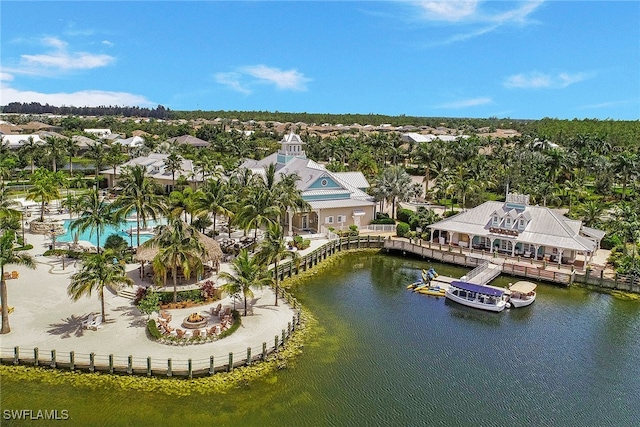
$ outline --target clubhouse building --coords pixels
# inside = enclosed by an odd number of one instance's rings
[[[311,210],[307,212],[297,213],[289,212],[285,222],[288,227],[289,234],[302,231],[307,232],[321,232],[331,227],[341,231],[352,225],[360,226],[369,224],[375,217],[375,210],[376,206],[372,196],[368,195],[365,191],[370,185],[361,172],[348,172],[338,173],[329,171],[322,165],[306,157],[303,147],[306,143],[301,140],[300,136],[293,133],[284,136],[280,143],[281,147],[278,151],[260,160],[247,160],[240,166],[250,170],[256,174],[265,175],[265,168],[272,164],[276,164],[276,180],[280,175],[296,173],[301,179],[296,184],[302,195],[303,199],[309,203]]]
[[[570,219],[547,207],[529,205],[529,195],[508,194],[505,202],[489,201],[469,210],[457,214],[429,226],[433,243],[455,245],[463,247],[502,253],[512,256],[519,256],[559,263],[570,264],[582,267],[588,263],[599,248],[601,239],[606,235],[603,231],[583,226],[581,221]]]

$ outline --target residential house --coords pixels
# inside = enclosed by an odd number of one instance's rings
[[[165,166],[165,161],[169,154],[152,153],[147,156],[142,156],[134,158],[115,168],[115,174],[113,168],[102,170],[100,173],[106,177],[107,181],[108,187],[113,188],[117,183],[118,178],[121,174],[124,167],[130,166],[141,165],[145,167],[147,176],[151,178],[167,192],[171,192],[174,187],[174,183],[171,171],[167,170]],[[202,173],[195,173],[193,162],[191,160],[181,159],[181,165],[180,170],[176,171],[174,177],[176,182],[183,176],[192,188],[196,188],[197,183],[203,182]]]

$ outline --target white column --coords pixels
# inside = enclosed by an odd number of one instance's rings
[[[558,248],[558,264],[562,264],[561,263],[562,258],[563,250],[562,248]]]
[[[495,238],[491,238],[490,236],[489,240],[490,238],[490,253],[493,253],[494,251],[494,244]]]
[[[292,228],[292,215],[291,211],[287,211],[288,221],[288,235],[291,236],[293,235]]]
[[[511,256],[513,257],[515,256],[515,252],[516,242],[512,241],[510,241],[512,247],[511,252]]]

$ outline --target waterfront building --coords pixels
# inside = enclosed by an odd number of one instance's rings
[[[297,183],[297,188],[301,191],[302,197],[311,207],[310,211],[299,213],[290,212],[285,220],[290,234],[294,232],[305,231],[319,232],[330,227],[340,230],[346,229],[352,225],[360,226],[367,225],[374,219],[376,205],[372,197],[364,191],[370,185],[361,172],[350,172],[338,173],[329,171],[322,165],[306,157],[304,149],[305,142],[296,134],[292,132],[284,136],[280,142],[281,146],[278,151],[260,160],[247,160],[240,166],[250,170],[256,174],[265,175],[265,168],[272,164],[276,164],[276,180],[280,175],[296,173],[301,179]]]
[[[559,263],[572,264],[581,267],[589,262],[600,246],[600,242],[605,235],[604,231],[583,226],[581,221],[568,218],[556,211],[547,207],[529,205],[529,195],[508,194],[505,202],[488,201],[475,208],[464,211],[429,226],[433,243],[446,244],[463,247],[502,253],[512,256],[519,256]]]

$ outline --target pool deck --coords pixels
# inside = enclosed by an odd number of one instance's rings
[[[247,348],[260,348],[263,342],[273,343],[274,337],[286,329],[296,313],[290,306],[280,299],[276,308],[274,292],[269,288],[254,291],[254,297],[250,302],[248,316],[242,318],[242,323],[239,329],[224,339],[197,345],[177,346],[157,343],[148,338],[146,330],[147,316],[140,313],[130,300],[105,290],[106,321],[98,331],[82,329],[81,322],[91,313],[100,314],[100,302],[98,294],[94,293],[75,302],[71,300],[66,291],[71,275],[80,269],[82,263],[68,259],[64,271],[61,258],[42,256],[52,242],[49,236],[31,234],[27,232],[25,236],[28,243],[35,247],[29,251],[36,262],[36,269],[32,270],[22,266],[8,265],[6,271],[18,271],[19,278],[6,280],[8,291],[8,305],[16,308],[9,316],[11,332],[0,337],[3,350],[19,346],[22,352],[28,352],[37,346],[42,354],[53,349],[61,354],[73,351],[79,354],[113,355],[182,360],[226,356],[230,353],[246,353]],[[233,300],[228,296],[209,305],[190,308],[170,310],[174,323],[194,312],[205,312],[221,303],[225,307],[233,307]],[[137,285],[149,285],[139,279],[138,264],[126,264],[127,273]],[[236,301],[236,307],[243,314],[243,301]],[[222,263],[221,271],[230,271],[230,264]]]

